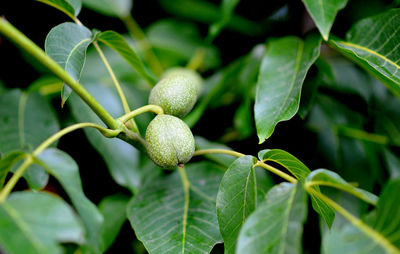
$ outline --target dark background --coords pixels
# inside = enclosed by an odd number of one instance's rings
[[[278,9],[287,4],[290,14],[286,20],[268,25],[263,33],[254,37],[246,36],[225,30],[213,41],[220,51],[223,66],[235,59],[246,54],[257,44],[265,42],[268,38],[289,35],[301,36],[313,29],[312,20],[308,16],[301,1],[267,1],[248,0],[240,2],[236,9],[236,13],[254,21],[262,21]],[[305,128],[304,122],[296,115],[292,120],[284,122],[278,124],[274,133],[264,144],[258,146],[258,140],[255,135],[239,142],[231,142],[227,144],[239,152],[256,155],[263,148],[278,148],[286,150],[306,163],[310,168],[325,167],[324,162],[315,160],[317,139],[316,135]],[[90,145],[82,131],[77,131],[60,140],[59,148],[70,154],[78,163],[85,191],[89,199],[97,204],[104,196],[119,192],[130,194],[113,182],[102,159]],[[4,17],[36,43],[43,48],[46,36],[50,29],[63,22],[69,21],[67,16],[55,9],[44,4],[31,0],[16,1],[8,0],[0,0],[0,15]],[[17,87],[25,88],[40,76],[43,71],[39,66],[34,66],[21,55],[20,51],[5,39],[0,39],[0,80],[9,88]],[[222,137],[227,129],[232,125],[232,120],[238,104],[206,111],[205,115],[193,129],[193,133],[211,140],[216,140]],[[340,12],[335,22],[332,33],[343,38],[345,33],[356,20],[382,11],[392,1],[364,1],[360,0],[350,2],[344,11]],[[155,21],[172,16],[155,1],[135,0],[132,15],[143,29]],[[89,28],[97,28],[101,30],[114,30],[124,34],[127,30],[118,19],[103,16],[87,9],[83,8],[78,18]],[[134,234],[128,222],[124,226],[117,240],[108,253],[130,253],[133,245],[135,249],[140,250],[141,248],[137,241],[133,244]],[[311,253],[319,253],[319,246],[314,243],[320,243],[319,234],[312,234],[318,226],[318,219],[314,212],[309,212],[310,216],[305,229],[305,236],[309,232],[317,238],[309,237],[304,240],[304,248]],[[68,116],[68,108],[61,109],[59,98],[53,100],[54,107],[58,115]],[[65,198],[62,189],[55,180],[51,180],[48,189],[57,192]],[[205,37],[209,27],[204,24],[197,24]],[[218,120],[218,126],[212,126],[208,123]],[[348,102],[353,101],[354,97],[344,98]],[[26,187],[22,182],[18,187],[22,189]],[[221,1],[211,1],[217,4]]]

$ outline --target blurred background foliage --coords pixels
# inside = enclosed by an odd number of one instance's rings
[[[326,168],[337,172],[347,181],[356,183],[364,189],[379,194],[387,179],[399,177],[400,131],[400,100],[376,79],[323,43],[320,57],[308,73],[303,87],[299,113],[289,121],[279,123],[272,136],[259,146],[255,129],[253,107],[259,66],[266,49],[266,42],[278,37],[293,35],[303,38],[317,30],[301,1],[260,1],[256,0],[240,1],[224,30],[209,45],[206,40],[209,25],[220,19],[219,1],[183,0],[134,1],[131,9],[125,7],[112,11],[97,4],[103,1],[85,0],[79,19],[88,27],[103,30],[114,30],[123,33],[142,58],[146,58],[143,47],[129,35],[136,27],[128,17],[132,15],[144,33],[163,69],[175,66],[185,66],[200,48],[204,48],[204,60],[198,69],[205,79],[204,92],[195,109],[186,119],[195,135],[226,145],[239,152],[256,155],[258,151],[268,148],[280,148],[296,156],[311,169]],[[117,193],[123,197],[142,184],[152,171],[152,166],[129,145],[105,143],[94,130],[73,132],[60,140],[58,147],[69,154],[78,163],[85,193],[96,205],[107,195]],[[0,40],[0,95],[7,88],[24,88],[41,94],[52,104],[61,128],[78,121],[98,120],[74,94],[65,107],[60,107],[60,82],[33,60],[6,40]],[[52,27],[69,20],[66,16],[48,6],[32,1],[23,1],[23,9],[20,1],[0,1],[0,13],[40,46],[44,46],[46,36]],[[115,116],[121,115],[122,108],[110,77],[94,48],[90,46],[81,80],[87,89]],[[352,25],[362,18],[377,14],[398,6],[398,1],[380,0],[350,0],[345,9],[339,12],[330,33],[342,39]],[[147,98],[150,88],[123,59],[110,49],[103,49],[126,93],[131,109],[147,104]],[[117,254],[122,250],[133,250],[137,253],[145,253],[144,247],[136,240],[129,223],[125,222],[117,239],[108,252]],[[310,212],[304,235],[304,253],[318,253],[320,248],[317,244],[318,217]],[[347,209],[360,214],[368,208],[361,202],[342,193],[332,193]],[[46,189],[67,197],[58,182],[51,178]],[[142,134],[152,116],[143,114],[137,121]],[[132,170],[132,166],[145,169],[140,172]],[[26,186],[22,181],[17,187],[24,190]],[[213,252],[218,253],[223,252],[219,245]],[[101,157],[108,152],[114,155]]]

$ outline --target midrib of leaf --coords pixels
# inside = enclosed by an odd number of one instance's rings
[[[323,216],[325,221],[328,221],[329,216],[328,216],[324,210],[325,209],[322,209],[318,202],[315,201],[314,204],[316,204],[318,207],[319,211],[320,211],[322,216]],[[322,201],[322,200],[314,195],[311,195],[311,199],[315,200],[319,200]]]
[[[274,121],[275,123],[277,119],[280,115],[284,106],[285,105],[286,105],[288,97],[289,97],[292,92],[299,69],[300,63],[302,56],[304,46],[304,42],[302,41],[299,42],[299,47],[296,60],[295,72],[294,72],[292,80],[290,85],[289,90],[283,101],[284,103],[281,104],[279,110],[278,114],[275,114],[275,118]]]
[[[310,186],[314,185],[323,186],[333,187],[334,188],[345,191],[350,193],[347,189],[342,186],[342,185],[325,181],[311,181],[310,183],[309,181]],[[354,191],[355,192],[351,192],[351,194],[368,203],[375,206],[377,205],[377,203],[365,198],[363,195],[358,192]]]
[[[246,197],[247,199],[247,193],[248,185],[250,177],[252,170],[249,170],[249,172],[247,176],[246,183],[244,191],[243,207],[242,220],[242,225],[244,224],[246,217],[245,215],[246,211],[246,206],[247,202]]]
[[[319,0],[318,2],[321,7],[322,17],[322,21],[324,22],[321,22],[325,25],[326,20],[325,19],[325,11],[324,9],[322,0]],[[324,38],[325,39],[326,41],[326,38]],[[323,36],[325,37],[325,35]]]
[[[190,188],[190,184],[187,178],[186,172],[184,168],[179,167],[179,171],[181,178],[183,186],[184,192],[184,209],[182,231],[183,231],[182,240],[182,254],[186,253],[185,252],[186,235],[187,221],[188,212],[189,204],[190,192],[189,194]]]
[[[41,243],[40,239],[38,239],[26,224],[20,217],[16,210],[12,207],[5,203],[2,204],[3,209],[7,212],[10,217],[21,230],[27,238],[39,253],[47,253],[45,246]]]
[[[79,46],[86,42],[92,40],[90,39],[85,39],[81,41],[77,44],[76,44],[68,55],[64,68],[65,69],[67,68],[69,61],[73,54],[77,50]],[[80,77],[79,73],[77,78],[79,79],[79,75]]]
[[[68,12],[66,9],[62,8],[59,6],[49,1],[45,0],[36,0],[38,1],[53,7],[59,10],[64,13],[71,18],[71,19],[76,20],[75,16]],[[68,4],[73,10],[73,8],[67,1],[66,4]]]
[[[24,92],[21,95],[19,102],[18,115],[18,125],[19,131],[20,147],[23,147],[25,143],[24,126],[24,116],[26,103],[28,95]]]
[[[400,66],[391,60],[387,58],[379,53],[375,51],[360,45],[354,44],[350,42],[338,41],[337,41],[338,43],[346,45],[350,47],[354,47],[354,48],[362,50],[374,55],[393,65],[398,69],[400,69]],[[391,74],[392,76],[394,75],[392,74]]]
[[[329,205],[339,212],[347,219],[356,227],[358,228],[371,238],[374,241],[385,249],[388,253],[393,254],[400,254],[400,250],[385,238],[381,233],[376,231],[351,214],[335,202],[331,200],[321,193],[319,193],[312,189],[309,189],[309,192],[319,197],[323,200]]]

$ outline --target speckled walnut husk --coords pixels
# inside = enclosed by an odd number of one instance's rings
[[[198,89],[196,85],[193,80],[185,75],[173,74],[175,75],[170,75],[164,78],[160,81],[157,84],[151,91],[149,98],[149,104],[157,105],[163,108],[164,112],[167,114],[179,117],[181,118],[187,114],[193,107],[197,99]]]
[[[192,158],[195,148],[195,143],[193,135],[190,129],[183,121],[176,117],[169,115],[157,115],[150,123],[147,128],[145,137],[147,142],[147,151],[151,159],[159,166],[166,169],[171,169],[175,168],[180,164],[185,164]]]
[[[163,73],[162,78],[174,76],[172,75],[183,75],[192,80],[197,89],[197,96],[198,98],[201,94],[202,90],[202,86],[203,80],[201,76],[195,71],[194,70],[182,67],[174,67],[167,70]]]

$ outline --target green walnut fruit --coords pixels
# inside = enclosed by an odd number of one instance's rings
[[[145,137],[147,142],[146,146],[148,154],[153,161],[155,163],[161,167],[167,169],[172,169],[181,164],[184,164],[192,158],[195,148],[195,143],[194,138],[190,129],[181,119],[170,115],[157,115],[150,123],[147,128]]]
[[[197,88],[197,95],[200,96],[202,89],[202,85],[203,81],[201,76],[195,71],[194,70],[182,67],[174,67],[167,70],[163,73],[162,77],[166,77],[176,75],[183,75],[192,80],[192,81],[195,85]]]
[[[149,97],[149,104],[161,106],[166,114],[173,115],[181,118],[191,111],[198,97],[199,89],[198,85],[196,80],[185,74],[176,72],[165,76],[162,80],[157,83],[157,84],[152,90]]]

